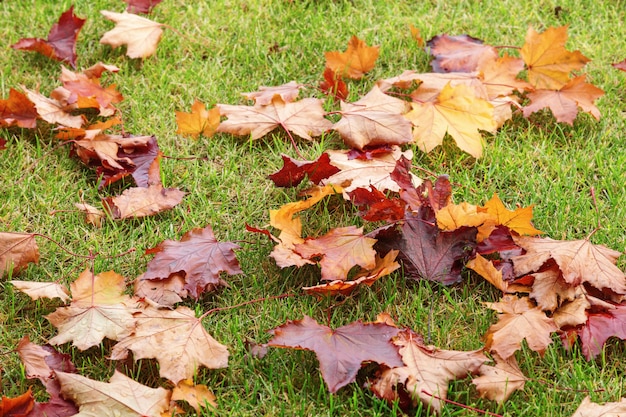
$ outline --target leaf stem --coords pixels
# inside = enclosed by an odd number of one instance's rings
[[[421,392],[433,398],[468,410],[490,416],[495,417],[505,417],[499,414],[493,413],[488,411],[473,407],[451,400],[444,398],[438,396],[430,393],[424,390],[421,391]]]
[[[219,307],[209,310],[203,314],[199,318],[200,320],[206,317],[211,314],[222,311],[226,311],[232,309],[255,303],[260,302],[271,300],[280,299],[291,297],[295,297],[296,294],[287,293],[276,296],[263,297],[261,298],[251,300],[234,305],[223,307]]]

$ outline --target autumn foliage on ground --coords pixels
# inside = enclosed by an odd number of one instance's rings
[[[578,343],[587,359],[595,359],[610,336],[624,339],[626,276],[615,264],[622,252],[592,243],[592,236],[582,240],[555,240],[545,236],[532,224],[532,207],[507,208],[496,193],[489,201],[453,201],[454,183],[445,175],[424,177],[425,172],[412,165],[413,149],[428,153],[450,138],[473,158],[480,158],[490,136],[516,116],[528,118],[539,112],[551,112],[554,123],[572,124],[581,112],[600,120],[595,102],[604,93],[581,72],[588,60],[581,52],[566,50],[566,26],[537,31],[530,27],[521,48],[494,47],[469,36],[437,35],[425,43],[432,57],[432,72],[408,70],[377,81],[368,93],[350,102],[350,83],[365,76],[375,67],[380,50],[354,35],[344,51],[325,52],[326,67],[316,86],[292,82],[242,94],[248,104],[219,104],[209,109],[199,99],[174,115],[180,136],[209,137],[219,133],[260,139],[279,128],[298,154],[298,143],[335,133],[346,147],[326,150],[311,162],[283,155],[283,168],[267,175],[276,187],[298,187],[303,198],[269,210],[269,228],[262,219],[248,219],[248,230],[259,245],[272,245],[271,257],[279,268],[319,268],[320,284],[302,288],[302,295],[328,300],[343,299],[401,269],[405,279],[433,281],[445,285],[458,284],[471,269],[503,293],[499,301],[484,304],[499,314],[484,336],[484,348],[472,351],[445,350],[428,344],[423,336],[381,311],[375,322],[357,321],[334,329],[301,313],[270,331],[271,339],[250,349],[261,360],[269,347],[313,350],[323,379],[332,394],[354,381],[367,363],[366,386],[377,396],[407,410],[422,403],[438,414],[445,405],[450,381],[469,378],[479,395],[502,404],[527,382],[514,356],[524,345],[541,356],[557,335],[566,348]],[[37,402],[30,390],[17,398],[2,398],[0,416],[78,415],[160,416],[184,413],[182,401],[196,409],[217,404],[209,388],[193,382],[199,367],[214,369],[228,367],[229,348],[219,342],[202,326],[203,318],[218,311],[200,313],[178,303],[220,289],[228,290],[228,275],[244,274],[237,259],[238,243],[220,241],[209,226],[188,230],[179,241],[167,240],[144,252],[152,256],[141,275],[130,280],[114,271],[84,270],[68,287],[57,282],[9,281],[33,299],[59,298],[64,304],[45,317],[58,331],[42,347],[31,342],[27,334],[14,349],[24,365],[26,378],[39,380],[49,395],[48,402]],[[61,62],[58,87],[46,95],[29,86],[15,86],[0,103],[0,128],[49,128],[72,155],[94,170],[100,190],[123,179],[131,179],[135,186],[96,202],[75,202],[91,226],[155,215],[180,204],[187,193],[164,185],[160,170],[162,154],[155,136],[128,133],[117,105],[125,99],[113,83],[120,68],[100,62],[76,72],[76,40],[85,20],[75,15],[72,7],[63,13],[46,38],[22,39],[11,48],[37,52]],[[53,348],[70,342],[79,352],[101,344],[105,338],[117,343],[105,354],[110,361],[154,359],[164,386],[148,387],[117,371],[107,383],[83,377],[68,356]],[[146,13],[160,1],[129,1],[128,12],[101,11],[116,26],[102,36],[100,43],[116,47],[124,45],[129,58],[144,59],[154,54],[166,26],[134,13]],[[46,237],[13,231],[0,233],[0,272],[14,277],[30,263],[41,262],[36,240]],[[304,212],[334,197],[356,215],[351,224],[332,225],[321,235],[308,235],[302,219]]]

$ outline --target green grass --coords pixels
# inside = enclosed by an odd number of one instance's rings
[[[22,280],[71,282],[87,267],[99,272],[113,269],[131,280],[146,268],[143,251],[166,239],[178,239],[191,228],[212,225],[218,239],[240,241],[243,248],[237,252],[244,274],[227,278],[231,287],[186,304],[200,312],[288,292],[316,283],[320,274],[313,268],[279,270],[268,255],[272,247],[266,239],[245,232],[245,223],[265,228],[269,223],[268,211],[297,198],[296,191],[276,189],[266,176],[281,167],[280,153],[297,156],[283,134],[275,133],[255,142],[227,135],[196,141],[176,135],[175,110],[187,112],[196,97],[206,103],[244,104],[241,93],[294,80],[316,86],[325,66],[323,51],[344,50],[352,34],[382,47],[376,68],[363,80],[350,83],[352,100],[367,92],[377,79],[395,76],[407,69],[429,72],[429,56],[410,39],[409,24],[419,27],[425,39],[441,33],[470,34],[494,45],[522,45],[529,24],[538,30],[569,24],[568,50],[579,50],[593,60],[584,68],[590,81],[607,92],[598,104],[603,118],[598,122],[583,113],[572,126],[558,125],[549,113],[534,115],[529,121],[517,116],[488,139],[484,158],[475,161],[448,141],[428,155],[416,150],[413,163],[436,173],[449,174],[454,185],[454,200],[482,204],[496,192],[508,207],[534,205],[534,225],[554,239],[583,239],[601,224],[592,241],[622,251],[626,245],[623,222],[626,217],[626,163],[624,109],[626,75],[609,66],[624,59],[625,15],[624,2],[561,1],[558,17],[550,1],[447,1],[311,0],[307,1],[225,0],[210,2],[166,0],[149,17],[177,29],[179,34],[167,29],[155,56],[142,62],[125,57],[123,48],[113,50],[97,41],[113,24],[102,17],[98,10],[122,11],[122,1],[75,1],[75,12],[86,20],[77,44],[79,70],[101,61],[121,67],[120,73],[106,78],[117,85],[126,99],[119,105],[128,133],[156,135],[163,153],[173,157],[205,157],[193,160],[163,159],[161,172],[166,186],[177,186],[189,193],[181,205],[156,217],[123,221],[106,220],[100,230],[86,224],[72,204],[82,200],[91,204],[120,191],[119,185],[99,192],[95,173],[70,156],[44,125],[37,130],[2,129],[0,135],[9,142],[0,155],[0,230],[43,233],[76,254],[100,253],[92,265],[39,238],[41,261],[21,274]],[[329,310],[332,326],[342,326],[358,319],[371,320],[381,311],[387,311],[401,323],[429,337],[431,343],[445,349],[473,350],[482,347],[481,336],[496,318],[481,302],[498,300],[499,294],[475,276],[449,288],[428,282],[407,282],[399,272],[337,305],[305,296],[262,302],[210,315],[203,323],[212,335],[230,349],[229,368],[200,371],[196,380],[209,386],[218,397],[219,411],[201,415],[270,416],[386,416],[398,411],[354,383],[330,395],[321,379],[314,353],[271,348],[265,359],[251,359],[245,348],[246,341],[267,342],[269,329],[307,314],[325,323]],[[599,402],[619,400],[624,393],[624,344],[612,340],[598,359],[587,363],[577,347],[565,352],[556,339],[543,358],[526,348],[516,355],[530,382],[502,406],[480,398],[468,380],[451,383],[449,399],[503,415],[570,416],[586,395]],[[71,1],[0,1],[0,40],[0,96],[6,99],[10,88],[23,84],[47,94],[59,84],[60,65],[42,56],[7,48],[23,37],[43,37]],[[33,302],[4,281],[0,282],[0,362],[3,396],[13,397],[33,386],[40,401],[46,399],[40,384],[25,379],[17,354],[12,351],[23,334],[42,344],[57,333],[44,317],[61,304],[57,300]],[[116,366],[146,385],[158,385],[158,366],[151,361],[113,363],[105,359],[112,343],[80,352],[65,344],[58,349],[69,353],[83,375],[107,381]],[[358,222],[353,213],[337,200],[310,210],[311,232]],[[333,134],[316,143],[298,142],[299,150],[308,158],[316,158],[322,150],[341,146]],[[482,415],[447,404],[443,416]],[[132,248],[138,251],[122,257],[110,257]],[[311,87],[300,96],[316,95]]]

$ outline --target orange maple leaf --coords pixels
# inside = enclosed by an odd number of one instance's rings
[[[27,267],[28,264],[32,262],[37,263],[39,260],[39,250],[35,240],[35,236],[31,234],[0,232],[0,278],[8,271],[11,271],[14,276]]]
[[[469,86],[460,84],[454,87],[447,85],[442,89],[436,101],[432,102],[419,103],[413,102],[411,111],[404,116],[414,124],[413,135],[418,147],[425,152],[429,152],[434,148],[442,143],[446,132],[451,136],[462,150],[477,158],[482,156],[484,140],[479,130],[494,132],[497,128],[497,124],[494,118],[494,108],[492,104],[477,96]]]
[[[358,79],[371,70],[374,66],[379,54],[379,46],[368,47],[364,41],[353,35],[349,42],[347,50],[344,52],[334,51],[325,53],[327,67],[332,69],[336,74],[354,79]]]
[[[507,209],[499,198],[496,192],[493,196],[482,208],[494,218],[496,225],[501,225],[505,226],[521,235],[536,235],[544,233],[537,229],[532,225],[531,221],[533,214],[533,206],[521,207],[513,211]]]
[[[36,127],[37,111],[34,104],[22,93],[11,88],[9,92],[9,98],[6,100],[0,100],[0,127],[7,127],[15,125],[25,128],[32,128]]]
[[[100,44],[108,44],[115,48],[123,45],[127,45],[127,50],[126,55],[132,58],[145,58],[154,54],[163,32],[162,28],[163,24],[158,23],[137,15],[125,12],[119,13],[103,10],[100,12],[108,19],[116,23],[115,29],[106,32],[100,40]]]
[[[176,120],[178,127],[177,134],[189,135],[196,139],[197,139],[199,134],[203,134],[207,138],[212,136],[216,132],[220,122],[220,113],[219,108],[215,107],[207,111],[205,106],[203,103],[196,99],[191,108],[191,113],[180,112],[176,111]]]
[[[525,118],[531,114],[545,108],[549,108],[558,122],[563,122],[572,125],[577,115],[579,106],[584,111],[592,115],[596,120],[600,120],[600,113],[597,107],[595,106],[594,101],[603,95],[604,91],[591,84],[585,82],[585,74],[571,80],[560,88],[555,90],[541,89],[536,90],[528,94],[531,103],[523,108],[523,114]]]
[[[477,255],[467,263],[466,267],[470,268],[480,275],[497,288],[503,292],[507,292],[508,283],[503,280],[502,272],[498,270],[490,260],[488,260],[479,254],[475,254]]]
[[[580,51],[570,52],[565,49],[565,43],[567,39],[567,25],[560,27],[551,27],[540,34],[529,27],[524,44],[520,52],[528,70],[528,78],[533,87],[539,89],[558,89],[570,81],[570,72],[582,68],[590,59],[584,56]]]

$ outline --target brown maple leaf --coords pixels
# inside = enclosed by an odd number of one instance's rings
[[[489,360],[481,350],[465,351],[441,350],[433,346],[426,346],[412,331],[403,331],[392,341],[398,347],[404,365],[386,370],[382,374],[370,387],[376,395],[389,401],[393,401],[398,398],[397,385],[402,384],[405,390],[412,398],[414,405],[420,400],[424,405],[429,406],[437,413],[441,412],[442,401],[446,400],[449,382],[457,379],[464,378],[469,374],[477,373],[480,366]]]
[[[196,99],[191,108],[191,113],[180,112],[176,111],[176,122],[178,126],[176,133],[191,136],[196,140],[200,134],[208,138],[212,136],[216,131],[220,123],[220,112],[218,108],[214,107],[207,111],[203,103]]]
[[[332,123],[323,117],[326,113],[323,108],[321,99],[307,98],[295,102],[287,103],[279,95],[275,95],[269,105],[240,106],[236,105],[218,104],[221,114],[228,118],[218,126],[218,132],[224,132],[236,135],[250,135],[252,140],[259,139],[278,127],[282,127],[284,130],[292,132],[302,138],[309,140],[313,137],[318,136],[332,128]]]
[[[608,402],[602,405],[592,402],[589,396],[586,396],[571,417],[620,417],[626,414],[626,398],[621,398],[619,402]]]
[[[81,416],[88,417],[116,416],[123,417],[162,417],[162,413],[168,409],[171,392],[163,388],[154,389],[138,383],[116,370],[109,383],[92,380],[77,374],[61,372],[56,372],[56,376],[61,384],[61,392],[64,397],[72,400],[79,408]]]
[[[102,227],[102,221],[106,216],[104,212],[95,207],[85,203],[74,203],[75,207],[79,210],[85,214],[85,219],[88,224],[91,224],[98,228]]]
[[[100,40],[100,44],[108,44],[115,48],[123,45],[127,45],[127,50],[126,55],[132,58],[145,58],[154,54],[163,32],[162,28],[164,25],[131,13],[118,13],[102,10],[101,13],[108,19],[116,23],[115,28],[105,33]]]
[[[188,292],[184,288],[185,283],[184,274],[175,274],[165,279],[153,279],[149,280],[145,279],[143,274],[135,279],[134,284],[134,293],[136,297],[149,299],[160,305],[170,307],[181,301],[188,296]]]
[[[269,87],[267,86],[263,86],[259,87],[259,91],[254,92],[242,93],[245,98],[249,100],[253,100],[257,105],[270,105],[275,95],[279,95],[285,103],[294,102],[299,94],[300,90],[304,85],[291,80],[291,82],[278,86]]]
[[[0,278],[10,270],[12,275],[16,275],[21,271],[25,269],[30,262],[37,263],[39,260],[39,251],[35,240],[35,236],[31,234],[0,232]]]
[[[384,94],[378,87],[374,86],[370,92],[358,101],[351,103],[341,102],[341,119],[333,125],[333,129],[340,133],[345,143],[350,147],[362,150],[365,146],[392,145],[400,145],[412,142],[413,138],[411,134],[411,123],[402,115],[408,111],[409,106],[407,102]]]
[[[58,328],[59,333],[48,342],[51,344],[56,345],[72,341],[74,346],[81,350],[85,350],[100,343],[105,337],[112,340],[119,340],[131,334],[135,327],[135,320],[132,315],[137,309],[137,304],[129,297],[123,294],[126,288],[124,277],[112,271],[104,272],[97,275],[86,269],[71,285],[72,302],[68,307],[57,307],[56,311],[46,316],[52,325]]]
[[[537,271],[549,260],[553,259],[558,265],[562,273],[563,279],[570,285],[577,285],[586,282],[599,289],[607,288],[619,294],[626,294],[626,276],[620,269],[616,267],[615,262],[622,253],[600,245],[594,245],[588,240],[563,241],[546,238],[518,237],[513,236],[515,243],[526,250],[526,254],[512,258],[516,275],[519,276]]]
[[[166,378],[176,384],[183,380],[193,378],[198,368],[202,366],[212,369],[223,368],[227,366],[229,354],[227,348],[215,340],[203,327],[200,319],[196,317],[194,311],[181,305],[174,310],[163,307],[147,304],[145,308],[133,315],[137,325],[134,332],[118,342],[113,348],[111,354],[111,359],[115,360],[126,359],[129,350],[133,352],[134,359],[155,358],[159,363],[160,376]]]
[[[592,115],[596,120],[600,120],[600,112],[593,102],[603,95],[604,91],[591,84],[585,82],[585,74],[571,80],[558,89],[552,90],[542,89],[538,89],[528,94],[531,103],[523,108],[524,117],[528,117],[533,113],[545,108],[549,108],[557,121],[572,125],[578,113],[578,108]]]
[[[500,403],[504,403],[509,398],[511,394],[517,390],[522,390],[528,378],[525,377],[520,369],[514,356],[511,356],[509,359],[505,360],[494,354],[496,365],[494,366],[482,364],[478,371],[480,376],[473,379],[472,382],[476,387],[481,397]]]
[[[412,110],[404,116],[414,124],[413,134],[414,139],[420,149],[428,153],[435,147],[441,144],[446,133],[454,139],[460,149],[477,158],[482,156],[484,141],[479,131],[495,132],[497,125],[494,115],[494,108],[492,104],[474,94],[471,88],[464,84],[460,84],[455,87],[448,85],[444,87],[435,102],[411,103]]]
[[[319,324],[312,318],[305,316],[302,320],[290,321],[276,328],[268,331],[274,336],[265,346],[301,349],[314,351],[320,364],[320,370],[330,392],[334,393],[344,386],[354,381],[363,362],[372,361],[392,367],[404,365],[396,349],[390,341],[401,330],[393,326],[382,323],[363,323],[359,321],[334,329]]]
[[[451,36],[445,34],[432,37],[427,43],[431,54],[436,58],[430,63],[435,73],[464,72],[472,72],[476,70],[480,61],[488,57],[497,58],[498,54],[497,50],[492,46],[483,44],[482,40],[466,35]]]
[[[218,242],[210,225],[203,228],[196,228],[186,233],[180,241],[166,240],[155,247],[147,250],[145,254],[157,254],[148,264],[146,271],[142,279],[146,280],[155,279],[165,279],[177,274],[183,274],[185,283],[184,288],[190,295],[196,299],[206,290],[228,285],[219,275],[223,272],[234,275],[243,273],[240,267],[234,251],[241,247],[231,242]]]
[[[43,120],[51,124],[60,124],[58,125],[74,128],[80,128],[86,120],[83,115],[74,116],[66,111],[62,103],[54,99],[46,97],[39,93],[28,89],[23,86],[21,88],[25,91],[28,98],[35,106],[39,117]]]
[[[502,292],[507,292],[508,282],[503,280],[502,271],[498,270],[491,261],[488,260],[479,254],[475,254],[477,255],[469,261],[465,266],[473,270],[484,278]]]
[[[340,76],[354,79],[358,79],[371,70],[374,66],[379,54],[379,46],[370,47],[362,40],[354,35],[349,41],[347,50],[344,52],[334,51],[325,53],[326,63],[326,67],[331,69]]]
[[[570,72],[581,68],[590,60],[579,51],[570,52],[565,49],[565,43],[567,39],[567,26],[561,27],[551,27],[540,34],[529,27],[526,36],[525,43],[522,47],[520,53],[527,66],[529,83],[536,89],[559,89],[570,81]]]
[[[525,339],[529,348],[542,354],[552,341],[551,334],[558,330],[552,318],[548,318],[540,308],[535,306],[527,297],[520,298],[512,295],[506,295],[498,303],[484,303],[490,308],[499,312],[499,321],[488,329],[486,336],[486,342],[485,347],[488,351],[497,353],[502,359],[507,359],[521,348],[521,342]]]
[[[73,12],[73,4],[68,10],[61,15],[57,23],[53,25],[46,40],[39,38],[23,38],[11,46],[13,49],[28,50],[35,51],[58,61],[67,61],[72,67],[76,67],[76,41],[79,33],[86,20],[77,17]]]
[[[115,219],[135,218],[155,215],[164,211],[172,208],[181,202],[186,193],[176,188],[164,188],[161,184],[144,187],[136,187],[125,190],[120,196],[103,198],[102,203],[106,211]]]
[[[16,125],[16,126],[24,128],[35,128],[38,114],[35,105],[22,93],[11,88],[9,92],[9,98],[6,100],[0,100],[0,127],[8,127]]]

